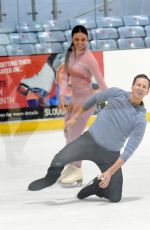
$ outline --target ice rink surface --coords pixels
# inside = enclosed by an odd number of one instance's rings
[[[111,203],[104,199],[100,199],[94,196],[92,196],[82,201],[77,199],[76,195],[81,188],[63,188],[58,184],[41,191],[35,192],[27,191],[27,187],[30,182],[44,176],[52,158],[65,144],[65,140],[62,131],[36,132],[27,134],[4,136],[0,136],[0,224],[0,230],[51,230],[61,229],[70,230],[87,230],[91,229],[110,230],[147,230],[150,226],[150,123],[148,123],[145,136],[141,144],[135,153],[123,167],[124,181],[122,202],[116,203]],[[100,173],[96,165],[92,162],[84,161],[83,166],[84,177],[83,186],[87,183],[94,177]]]

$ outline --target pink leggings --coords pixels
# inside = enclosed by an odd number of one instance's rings
[[[90,117],[94,112],[95,111],[95,107],[92,107],[91,109],[83,113],[73,126],[69,129],[68,130],[64,129],[64,133],[66,140],[66,144],[67,144],[73,141],[79,137],[83,132]],[[79,89],[73,90],[72,99],[72,101],[73,107],[71,111],[66,110],[65,118],[65,122],[75,115],[74,114],[78,111],[77,110],[80,108],[78,107],[84,104],[84,103],[88,98],[88,97],[92,95],[93,93],[92,89],[88,88],[84,89]],[[77,167],[81,167],[81,165],[82,161],[79,161],[71,163]]]

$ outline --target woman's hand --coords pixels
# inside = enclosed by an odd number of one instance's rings
[[[59,109],[63,109],[64,111],[65,107],[65,97],[61,95],[60,98],[60,104],[58,106]]]

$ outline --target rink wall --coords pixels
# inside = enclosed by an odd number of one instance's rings
[[[42,131],[51,130],[58,130],[63,129],[64,125],[64,120],[59,118],[59,119],[47,119],[28,121],[18,122],[9,122],[0,124],[0,134],[6,135],[9,134],[21,133],[30,132]],[[87,127],[91,125],[95,119],[95,116],[92,116],[89,120],[87,124]]]
[[[130,91],[132,82],[134,77],[138,74],[143,73],[150,76],[150,49],[137,49],[133,50],[123,50],[107,51],[103,52],[104,70],[104,76],[107,83],[109,87],[116,86]],[[55,119],[43,119],[23,121],[4,122],[0,123],[0,133],[5,135],[10,134],[29,132],[43,131],[46,130],[63,129],[64,125],[63,118]],[[147,111],[147,121],[150,121],[150,94],[144,100]],[[93,115],[89,120],[87,126],[91,125],[95,118]]]
[[[130,91],[131,89],[132,82],[134,77],[139,74],[146,74],[150,79],[150,49],[135,49],[133,50],[120,50],[105,52],[103,53],[104,69],[104,75],[107,83],[109,87],[115,86]],[[144,99],[144,103],[148,113],[147,117],[150,122],[149,118],[150,114],[150,92]]]

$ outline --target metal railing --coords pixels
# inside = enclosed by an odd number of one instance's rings
[[[81,14],[74,17],[74,18],[78,18],[82,16],[86,15],[92,12],[94,12],[98,9],[105,11],[104,12],[104,16],[108,16],[109,10],[109,4],[114,1],[112,0],[103,0],[103,3],[98,6],[96,6],[96,0],[94,2],[94,6],[93,8],[86,11]],[[30,15],[32,16],[32,20],[35,21],[36,21],[36,20],[38,13],[36,9],[36,0],[31,0],[31,11],[26,13],[28,14],[26,15]],[[52,0],[52,9],[51,13],[52,13],[54,21],[56,19],[58,19],[58,14],[62,12],[60,11],[58,11],[58,4],[57,0]],[[7,14],[3,12],[2,7],[2,0],[0,0],[0,22],[4,21],[3,20],[3,17],[6,16],[7,16]],[[18,6],[18,1],[16,1],[16,5]],[[18,12],[18,9],[17,10]]]
[[[96,6],[96,1],[94,1],[94,7],[84,12],[83,13],[76,16],[74,17],[77,18],[78,18],[88,14],[92,12],[94,12],[98,9],[105,11],[104,12],[104,16],[108,16],[109,9],[109,5],[112,1],[113,3],[113,0],[104,0],[103,3],[98,6]]]

